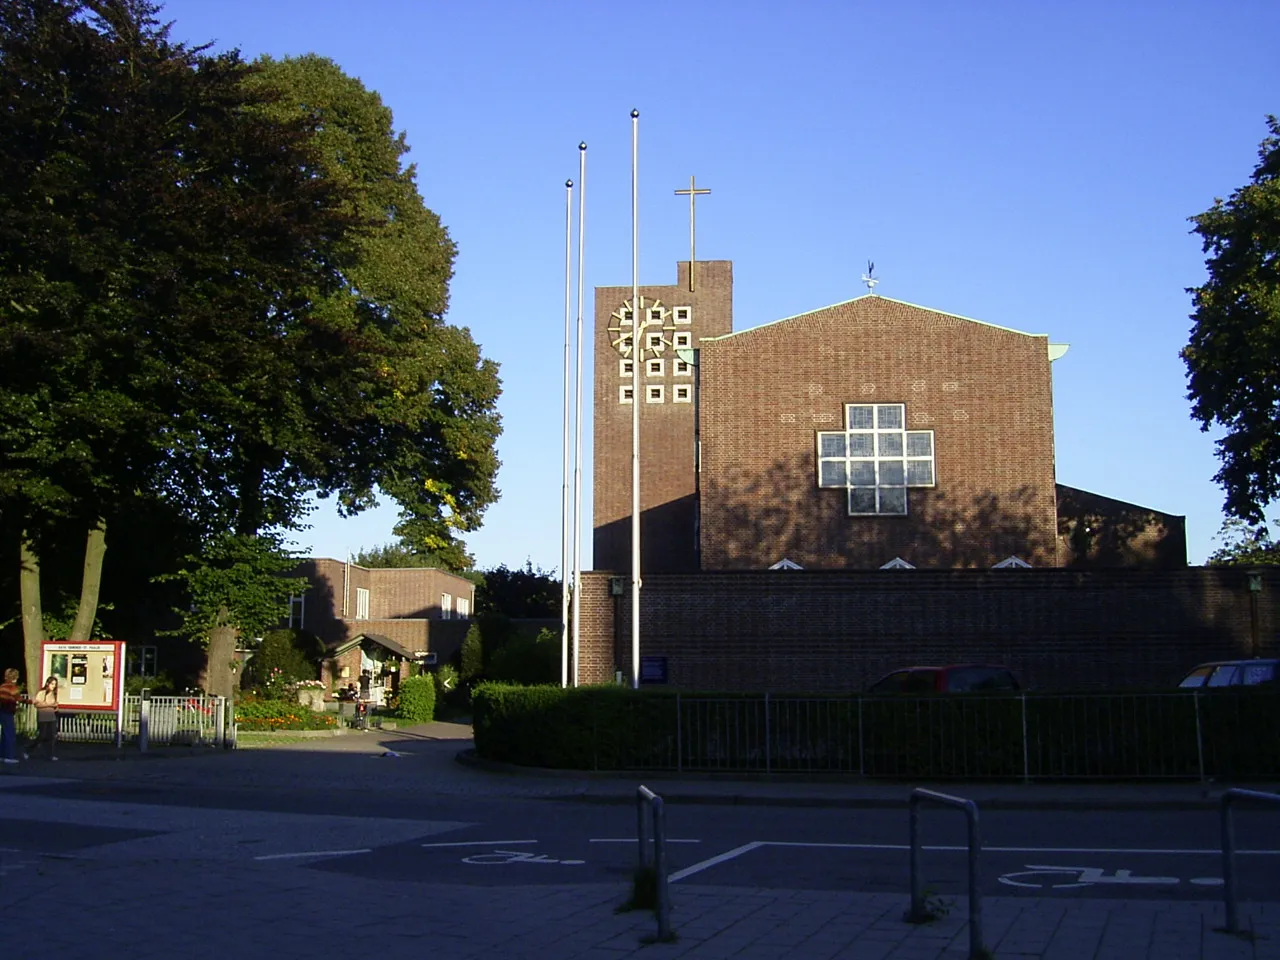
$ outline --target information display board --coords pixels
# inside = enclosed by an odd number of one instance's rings
[[[42,684],[50,677],[58,678],[59,709],[64,711],[87,710],[117,712],[122,703],[125,645],[124,641],[102,640],[89,642],[45,641],[42,652],[42,673],[38,682]]]

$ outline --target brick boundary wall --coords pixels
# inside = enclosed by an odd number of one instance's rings
[[[1172,687],[1197,662],[1251,656],[1251,603],[1246,570],[1235,568],[1192,568],[1178,571],[1077,571],[1053,569],[984,571],[712,572],[644,576],[641,600],[641,655],[667,656],[670,686],[685,689],[819,693],[858,692],[889,670],[909,665],[980,661],[1006,663],[1032,690]],[[583,574],[581,632],[582,683],[611,682],[615,666],[630,669],[630,584],[621,596],[610,596],[610,573],[594,571]],[[1263,571],[1263,589],[1257,596],[1259,652],[1267,657],[1280,653],[1280,568]]]

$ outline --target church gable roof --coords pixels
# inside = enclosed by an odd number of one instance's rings
[[[980,325],[991,329],[1026,337],[1039,338],[1047,338],[1047,334],[1034,334],[904,301],[875,294],[865,294],[855,298],[755,326],[716,337],[702,338],[700,342],[727,341],[767,329],[817,316],[841,308],[855,305],[866,306],[875,306],[879,304],[893,304],[941,317]],[[1055,358],[1051,349],[1051,360]]]

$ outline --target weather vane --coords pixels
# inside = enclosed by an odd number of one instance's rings
[[[866,284],[869,294],[874,294],[874,288],[880,282],[879,279],[874,277],[874,270],[875,266],[873,262],[869,260],[867,266],[867,271],[862,277],[862,281]]]

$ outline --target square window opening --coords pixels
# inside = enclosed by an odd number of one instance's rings
[[[628,404],[632,402],[632,386],[622,386],[619,391],[619,402],[623,404]]]
[[[691,387],[687,385],[674,386],[673,402],[678,402],[689,403],[692,399]]]
[[[664,403],[664,386],[648,386],[646,393],[646,399],[648,403]]]

